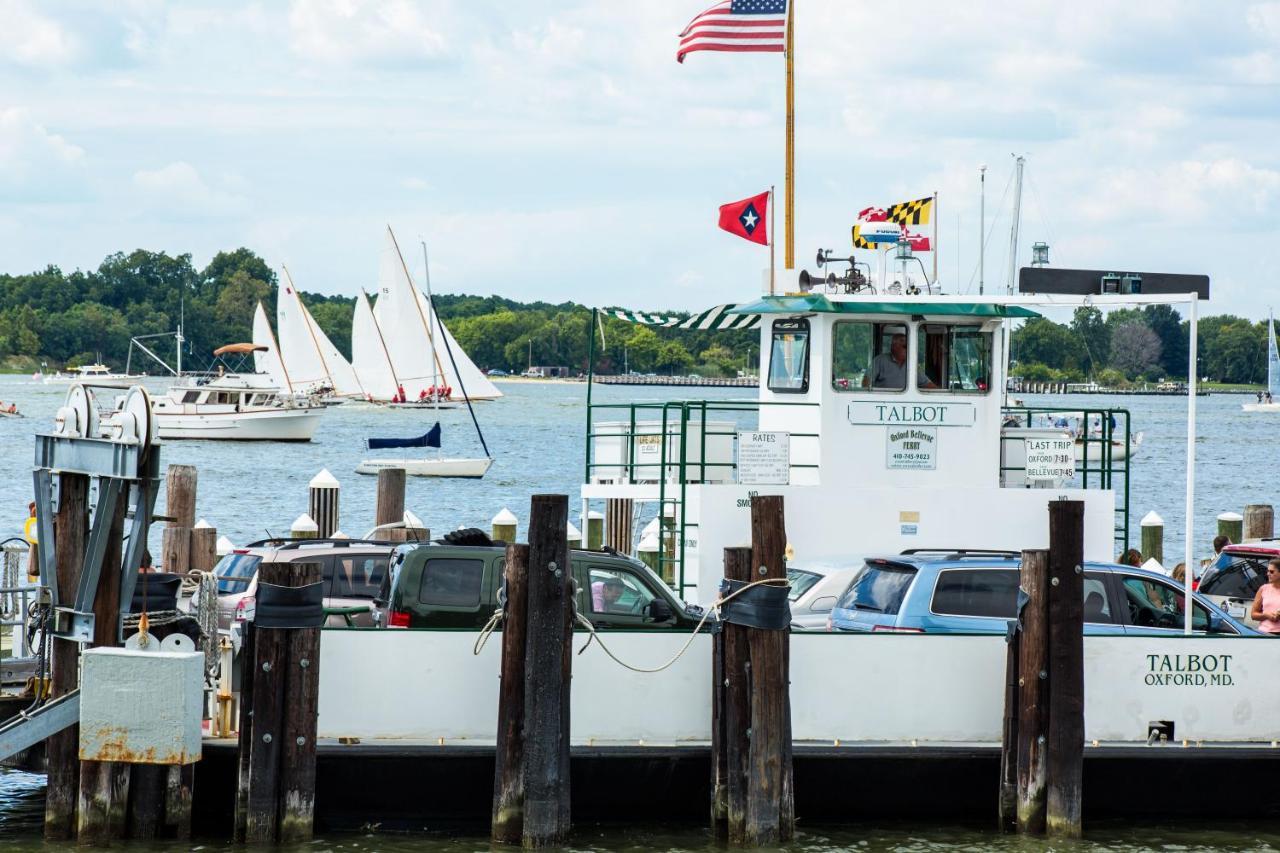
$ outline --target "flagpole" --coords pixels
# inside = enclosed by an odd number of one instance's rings
[[[775,256],[776,234],[775,228],[776,218],[776,213],[774,192],[775,187],[771,185],[769,197],[769,213],[770,217],[769,230],[770,262],[770,278],[769,293],[771,296],[775,294],[775,283],[776,269]]]
[[[785,39],[786,77],[786,151],[785,177],[786,181],[785,194],[785,238],[784,269],[794,269],[794,92],[793,47],[794,9],[796,0],[789,0],[787,7],[787,21]]]
[[[938,194],[936,190],[933,195],[933,209],[932,213],[933,219],[933,240],[931,246],[933,250],[933,283],[937,284],[938,278],[938,224],[939,220],[938,203]]]

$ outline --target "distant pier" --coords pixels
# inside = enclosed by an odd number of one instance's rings
[[[597,375],[593,378],[595,382],[601,384],[624,385],[738,387],[747,388],[757,388],[759,383],[757,377],[713,378],[707,378],[695,376],[669,376],[619,375]]]

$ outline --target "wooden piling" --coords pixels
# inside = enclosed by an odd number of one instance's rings
[[[532,495],[529,528],[528,609],[526,634],[524,780],[523,846],[531,849],[561,844],[567,839],[570,827],[569,780],[570,685],[572,650],[572,578],[565,533],[568,514],[567,495]]]
[[[495,779],[491,826],[491,840],[496,843],[521,844],[523,831],[524,788],[523,783],[523,741],[529,550],[529,545],[512,543],[507,545],[504,572],[506,587],[506,603],[502,626],[502,646],[497,737],[495,750]]]
[[[327,469],[323,469],[309,482],[309,505],[308,514],[318,525],[318,538],[328,538],[339,529],[339,498],[340,484]]]
[[[605,522],[605,544],[622,554],[632,554],[633,503],[631,499],[622,498],[614,499],[606,499]]]
[[[1083,625],[1084,502],[1080,501],[1059,500],[1049,502],[1050,529],[1049,566],[1049,717],[1047,768],[1049,786],[1046,801],[1046,833],[1052,837],[1077,838],[1082,834],[1081,810],[1084,728]]]
[[[598,511],[592,510],[587,512],[586,523],[586,548],[590,550],[600,550],[604,542],[604,516]]]
[[[1141,545],[1140,550],[1144,560],[1154,559],[1163,565],[1164,561],[1163,546],[1164,520],[1152,510],[1140,521],[1141,537]]]
[[[406,472],[401,468],[379,469],[377,477],[376,506],[375,526],[400,522],[404,515]]]
[[[290,537],[294,539],[317,539],[319,529],[317,524],[308,514],[302,514],[292,522],[290,533]]]
[[[189,569],[196,571],[207,572],[212,571],[218,561],[217,548],[217,530],[201,519],[190,531],[190,551]]]
[[[245,844],[247,834],[252,746],[253,740],[252,710],[254,706],[254,678],[257,638],[257,631],[253,621],[248,621],[242,625],[242,641],[239,655],[240,681],[239,716],[237,727],[237,785],[233,824],[233,842]]]
[[[191,831],[194,773],[195,764],[170,765],[165,776],[164,835],[179,840],[191,839]]]
[[[54,547],[56,577],[60,596],[66,599],[74,599],[88,540],[88,476],[64,472],[60,477],[60,498],[54,521],[54,543],[45,543],[44,547]],[[78,725],[74,725],[46,739],[47,780],[44,833],[45,840],[64,841],[75,838],[79,781]],[[79,648],[77,643],[60,639],[51,639],[51,697],[55,698],[71,692],[79,686],[78,675]]]
[[[179,574],[185,574],[191,567],[190,561],[192,528],[171,525],[162,528],[162,546],[160,560],[160,566],[163,571]]]
[[[1269,539],[1274,537],[1274,514],[1272,505],[1251,504],[1245,506],[1243,522],[1243,537],[1245,541],[1257,539]]]
[[[313,833],[316,772],[316,745],[321,628],[317,626],[275,631],[286,635],[285,670],[281,673],[287,702],[283,719],[278,840],[281,844],[310,842]],[[288,564],[287,586],[299,587],[322,582],[321,564],[317,562],[294,562]]]
[[[249,732],[248,745],[249,752],[248,783],[243,834],[245,843],[272,843],[276,840],[279,809],[280,760],[285,708],[285,671],[288,639],[285,630],[261,629],[254,626],[254,651],[250,671],[245,673],[242,684],[252,679],[251,706],[241,699],[241,730]],[[289,579],[289,565],[285,563],[262,563],[258,571],[259,583],[286,585]]]
[[[1020,585],[1029,598],[1022,611],[1018,645],[1016,773],[1016,825],[1019,832],[1038,835],[1045,831],[1047,784],[1047,750],[1049,654],[1049,553],[1044,550],[1027,550],[1022,553]]]
[[[167,523],[171,526],[190,528],[194,526],[196,517],[197,471],[196,466],[176,464],[170,464],[167,469],[166,478],[166,514],[171,520]]]
[[[1216,517],[1218,535],[1228,536],[1230,543],[1240,543],[1243,538],[1243,525],[1244,519],[1243,515],[1233,512],[1223,512]]]
[[[1018,700],[1019,632],[1011,632],[1006,641],[1005,683],[1000,764],[1000,781],[998,799],[997,827],[1002,832],[1015,831],[1017,824],[1017,792]]]
[[[491,519],[491,538],[495,541],[509,543],[516,542],[518,521],[517,517],[505,507]]]
[[[712,817],[717,836],[736,846],[745,844],[747,788],[746,778],[750,745],[749,733],[751,722],[751,674],[747,627],[724,622],[716,637],[720,654],[718,668],[713,649],[713,682],[712,761]],[[752,556],[750,547],[724,548],[724,578],[747,583],[752,580]]]
[[[794,834],[794,806],[789,688],[789,630],[752,629],[748,633],[752,669],[751,690],[751,731],[748,776],[746,839],[751,846],[773,846],[790,840]],[[782,496],[755,496],[751,502],[753,580],[786,579],[784,505]]]

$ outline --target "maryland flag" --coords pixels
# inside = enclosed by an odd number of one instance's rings
[[[877,245],[869,242],[860,236],[860,226],[856,223],[852,229],[852,244],[855,249],[876,249]]]
[[[895,204],[889,207],[887,213],[887,221],[905,225],[914,225],[929,224],[934,199],[933,196]]]

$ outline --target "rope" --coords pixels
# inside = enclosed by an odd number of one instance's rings
[[[772,578],[749,583],[726,596],[719,597],[707,609],[683,646],[670,660],[660,666],[652,668],[636,667],[625,662],[616,656],[608,647],[592,623],[578,612],[576,595],[574,599],[574,620],[586,628],[590,635],[586,644],[578,651],[579,655],[586,651],[593,640],[597,642],[608,656],[616,663],[629,670],[640,673],[655,673],[663,671],[676,663],[687,651],[714,611],[718,615],[720,609],[724,604],[753,587],[760,586],[789,587],[789,581],[783,578]],[[504,614],[502,609],[497,609],[485,625],[473,646],[473,654],[478,655],[497,626],[502,621]]]
[[[10,591],[0,594],[0,618],[11,619],[20,614],[22,606],[22,595],[18,590],[22,551],[6,542],[3,547],[3,560],[0,564],[0,587]]]
[[[197,585],[195,613],[195,617],[203,638],[206,675],[211,679],[216,680],[220,672],[221,660],[217,646],[219,622],[218,615],[217,583],[218,579],[214,573],[192,570],[187,577],[196,576]]]

